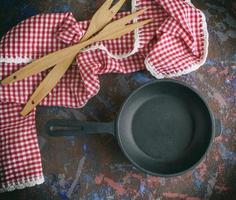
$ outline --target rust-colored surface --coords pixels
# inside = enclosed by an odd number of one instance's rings
[[[149,176],[135,169],[122,154],[115,139],[108,135],[101,135],[53,138],[46,135],[44,128],[45,122],[52,118],[59,118],[100,121],[109,121],[114,119],[123,101],[134,89],[148,81],[155,79],[147,72],[138,72],[130,74],[113,74],[101,76],[101,90],[97,96],[90,100],[88,104],[82,109],[68,109],[56,107],[38,107],[37,112],[37,123],[38,135],[42,157],[43,169],[46,181],[41,185],[0,195],[0,199],[35,200],[68,199],[101,200],[114,199],[131,200],[135,199],[162,200],[199,200],[206,199],[219,200],[223,199],[228,200],[236,199],[236,18],[235,14],[236,6],[232,1],[206,1],[201,0],[192,2],[206,14],[210,38],[209,55],[205,64],[197,71],[178,78],[191,85],[201,92],[213,110],[215,116],[222,121],[222,134],[215,138],[213,145],[203,162],[195,169],[181,176],[173,178],[164,178]],[[49,12],[72,11],[78,20],[88,19],[102,1],[84,0],[64,0],[60,1],[52,0],[33,1],[27,0],[20,1],[14,0],[2,0],[0,11],[0,34],[2,35],[11,27],[21,20],[41,12]],[[127,9],[131,5],[126,5]]]

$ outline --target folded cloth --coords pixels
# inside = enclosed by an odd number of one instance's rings
[[[85,49],[77,56],[76,61],[49,95],[42,101],[40,105],[72,107],[76,108],[84,106],[89,99],[97,94],[100,88],[99,75],[106,73],[127,73],[147,69],[157,78],[171,77],[184,74],[193,71],[204,63],[207,55],[208,39],[205,18],[202,12],[194,7],[188,0],[132,0],[132,11],[145,7],[149,9],[133,21],[137,21],[153,17],[153,22],[133,32],[115,40],[99,42]],[[0,191],[9,191],[39,184],[44,181],[41,162],[40,152],[37,139],[35,124],[35,110],[26,117],[19,116],[19,112],[22,108],[22,104],[26,103],[33,91],[47,73],[43,72],[10,85],[1,86],[0,109]],[[1,40],[0,47],[0,80],[22,67],[27,63],[42,56],[80,41],[88,26],[88,21],[77,22],[71,13],[38,14],[14,26]],[[130,13],[127,12],[117,14],[117,19]]]

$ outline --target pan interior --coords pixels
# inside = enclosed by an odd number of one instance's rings
[[[154,95],[145,101],[140,106],[136,111],[133,116],[132,125],[132,134],[135,141],[139,148],[148,155],[153,158],[158,159],[163,162],[170,162],[180,157],[190,144],[192,140],[194,129],[194,121],[192,118],[191,113],[186,102],[181,101],[178,97],[173,96],[170,94],[164,94],[162,95]]]
[[[174,82],[163,81],[147,85],[136,92],[127,100],[122,109],[118,118],[118,139],[125,154],[135,165],[147,172],[166,175],[179,173],[188,169],[201,159],[210,144],[212,131],[212,124],[210,114],[206,106],[200,97],[189,88]]]

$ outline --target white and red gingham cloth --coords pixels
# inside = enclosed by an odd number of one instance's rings
[[[157,78],[170,77],[187,73],[196,69],[204,63],[206,58],[208,45],[208,37],[204,15],[187,0],[133,0],[133,11],[145,7],[149,8],[138,20],[153,18],[153,22],[119,39],[101,42],[91,46],[78,55],[75,63],[66,73],[59,83],[48,96],[42,101],[41,105],[53,106],[76,107],[83,107],[89,99],[97,94],[99,90],[99,75],[106,73],[127,73],[147,69]],[[33,91],[46,74],[44,72],[13,84],[1,86],[0,105],[0,191],[9,191],[39,184],[44,181],[35,125],[35,110],[26,117],[22,117],[19,113]],[[31,17],[15,26],[1,39],[0,48],[0,79],[2,79],[31,61],[79,41],[85,32],[88,25],[87,21],[77,22],[71,13],[56,13],[54,14],[43,14]],[[122,17],[128,13],[120,13],[116,17]]]

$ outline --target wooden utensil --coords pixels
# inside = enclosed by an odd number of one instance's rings
[[[88,40],[84,42],[65,49],[65,53],[63,54],[64,60],[59,63],[53,68],[35,91],[21,112],[21,115],[25,116],[35,107],[39,104],[41,100],[45,97],[58,82],[62,77],[73,61],[75,57],[81,49],[95,42],[111,39],[115,39],[132,31],[135,29],[140,27],[150,22],[150,19],[135,23],[134,24],[126,25],[133,17],[138,15],[144,12],[144,9],[125,17],[113,22],[109,24],[100,32],[95,36]],[[58,52],[54,52],[54,56],[58,56]],[[61,50],[60,56],[62,52]]]
[[[90,24],[85,34],[81,40],[81,42],[82,42],[88,39],[93,35],[99,31],[103,28],[104,28],[106,24],[108,24],[120,9],[124,3],[126,1],[124,0],[119,0],[112,8],[111,5],[113,1],[114,0],[108,0],[104,2],[104,3],[96,12],[93,16],[90,22]]]
[[[90,24],[86,33],[82,39],[82,43],[77,44],[60,50],[43,57],[27,65],[23,68],[17,71],[11,75],[2,80],[1,84],[9,84],[27,77],[38,73],[46,69],[53,67],[53,68],[46,77],[40,84],[28,101],[21,113],[24,116],[28,114],[33,108],[37,106],[40,102],[53,88],[61,78],[69,67],[73,61],[75,57],[81,49],[95,42],[104,40],[113,39],[120,37],[150,22],[151,20],[146,20],[139,22],[133,24],[127,25],[126,24],[135,17],[143,13],[147,9],[143,9],[106,25],[118,11],[125,1],[126,0],[121,0],[115,5],[110,9],[108,8],[111,6],[112,0],[107,0],[99,9],[93,16]],[[99,33],[91,38],[97,31],[101,30]],[[86,39],[90,38],[89,40]]]
[[[4,79],[1,82],[2,85],[13,83],[20,80],[38,73],[52,67],[66,58],[63,57],[66,49],[58,50],[56,55],[52,53],[45,56],[41,58],[36,60],[17,71]],[[106,0],[103,4],[96,12],[93,16],[91,20],[88,28],[85,34],[81,40],[80,39],[80,43],[85,41],[91,37],[93,35],[102,29],[107,23],[111,21],[123,4],[124,4],[125,0],[119,0],[111,9],[110,7],[113,1],[114,0]]]

